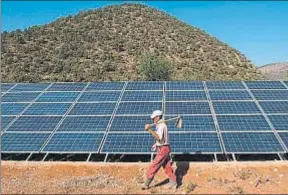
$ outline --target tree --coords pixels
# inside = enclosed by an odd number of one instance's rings
[[[160,81],[171,80],[171,73],[172,73],[171,69],[172,67],[171,62],[168,61],[162,57],[152,54],[145,54],[141,56],[140,61],[140,71],[145,75],[147,80],[154,81]]]

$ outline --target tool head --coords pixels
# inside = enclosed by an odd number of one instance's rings
[[[183,121],[181,117],[179,116],[177,120],[176,121],[175,127],[180,128],[182,128],[182,125]]]

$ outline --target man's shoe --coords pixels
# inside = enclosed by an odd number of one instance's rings
[[[144,184],[141,185],[141,189],[144,190],[149,189],[149,186],[152,181],[152,179],[147,179]]]
[[[177,183],[178,182],[173,181],[169,181],[169,182],[166,187],[166,188],[176,190],[178,186]]]

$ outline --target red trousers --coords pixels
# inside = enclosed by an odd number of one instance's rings
[[[170,147],[168,146],[160,146],[162,147],[157,147],[157,154],[153,161],[148,170],[147,177],[149,179],[153,179],[156,174],[161,167],[161,165],[164,169],[166,174],[168,175],[169,179],[176,182],[176,177],[172,168],[171,164],[170,155],[169,156],[170,151]]]

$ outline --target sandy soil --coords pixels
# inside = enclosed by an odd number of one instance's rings
[[[122,194],[182,194],[186,193],[201,194],[215,193],[228,194],[242,194],[246,193],[269,194],[281,194],[288,193],[288,165],[287,161],[267,162],[237,162],[193,163],[179,162],[173,164],[179,180],[182,180],[182,184],[176,191],[165,189],[165,181],[167,181],[164,171],[161,169],[156,176],[152,184],[151,188],[145,191],[141,190],[139,186],[144,181],[146,169],[149,164],[145,163],[116,163],[70,162],[22,162],[2,161],[1,170],[2,193],[47,194],[103,194],[101,193],[109,194],[113,193]]]

